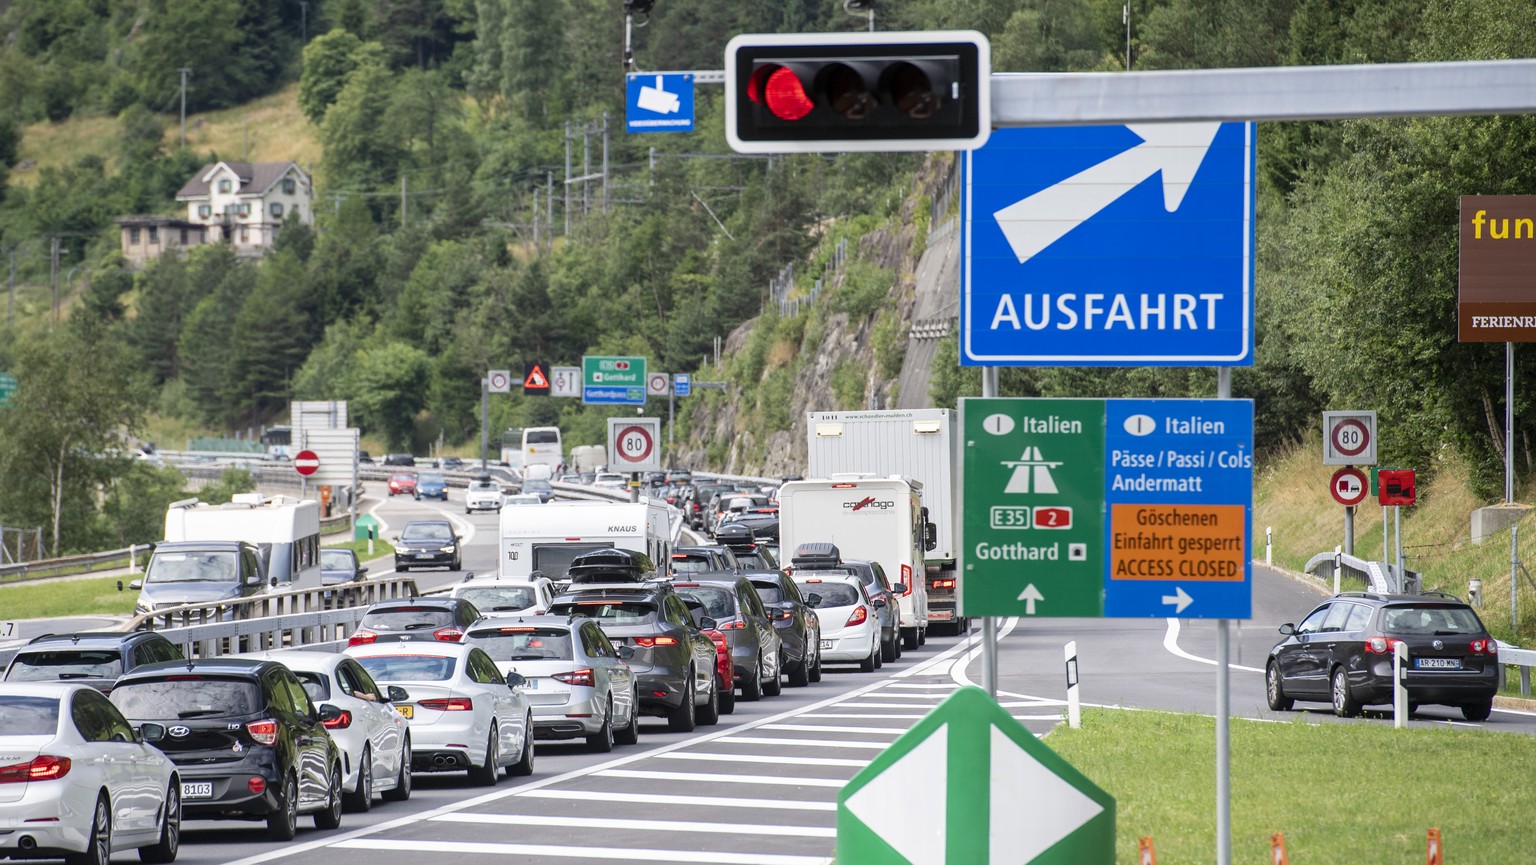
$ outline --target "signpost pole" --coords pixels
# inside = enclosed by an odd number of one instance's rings
[[[489,437],[488,424],[488,406],[489,382],[487,378],[482,378],[481,433],[481,464],[480,469],[482,473],[487,472],[487,457]]]
[[[997,656],[998,648],[996,632],[997,618],[987,615],[981,619],[982,631],[983,686],[989,696],[995,699],[998,691],[997,680]],[[988,367],[982,368],[982,398],[996,398],[998,394],[998,367]]]
[[[1514,484],[1513,479],[1513,435],[1514,413],[1513,403],[1514,395],[1514,342],[1506,342],[1505,437],[1505,504],[1513,503]]]
[[[1394,514],[1395,560],[1397,575],[1398,591],[1407,591],[1407,582],[1401,534],[1401,505],[1393,507]]]
[[[1354,506],[1345,506],[1344,511],[1343,536],[1343,552],[1347,555],[1354,555]]]
[[[666,464],[669,468],[675,466],[674,447],[674,433],[675,405],[676,391],[675,387],[669,387],[668,398],[669,403],[668,426],[668,444]]]
[[[1217,815],[1216,838],[1216,865],[1231,865],[1230,769],[1230,621],[1224,618],[1217,621],[1218,648],[1216,694],[1216,811]],[[1217,399],[1231,399],[1231,368],[1218,366]]]

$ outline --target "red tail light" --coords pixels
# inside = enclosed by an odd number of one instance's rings
[[[590,667],[569,672],[552,674],[551,678],[572,685],[595,687],[594,672]]]
[[[330,720],[323,721],[322,724],[326,729],[344,729],[349,728],[352,721],[352,715],[350,711],[346,710],[342,710],[339,716]]]
[[[868,609],[864,606],[860,604],[850,615],[844,626],[854,626],[864,623],[868,617]]]
[[[1369,653],[1391,655],[1394,651],[1394,646],[1402,641],[1398,639],[1377,636],[1367,640],[1365,647],[1365,651]]]
[[[793,617],[793,610],[787,609],[776,609],[772,611],[772,619],[776,621],[790,621]]]
[[[738,630],[745,629],[746,625],[744,621],[737,619],[718,624],[717,628],[722,631],[727,630]]]
[[[373,644],[377,639],[377,634],[373,632],[364,630],[360,630],[351,635],[348,640],[348,645],[351,646]]]
[[[913,591],[912,574],[912,569],[910,565],[903,564],[900,569],[902,582],[905,586],[905,590],[902,594],[903,597],[911,595]]]
[[[271,746],[276,744],[278,725],[274,719],[264,719],[259,721],[247,722],[246,727],[247,731],[253,740],[260,744]]]
[[[678,645],[679,641],[675,638],[668,636],[661,636],[657,637],[637,637],[633,639],[639,647],[650,648],[657,646],[667,646]]]
[[[956,581],[952,579],[936,579],[930,584],[937,589],[955,589]]]
[[[436,630],[432,633],[435,640],[445,642],[460,642],[463,637],[463,631],[456,627],[447,627]]]
[[[417,701],[417,705],[426,708],[441,711],[473,711],[472,698],[438,698]]]
[[[713,629],[703,631],[709,637],[716,647],[717,651],[728,651],[728,643],[724,634],[717,630]]]
[[[71,759],[47,755],[39,755],[30,761],[0,766],[0,783],[54,780],[65,776],[70,771]]]
[[[1472,654],[1483,654],[1493,656],[1498,655],[1498,645],[1495,639],[1490,638],[1470,641],[1469,649]]]

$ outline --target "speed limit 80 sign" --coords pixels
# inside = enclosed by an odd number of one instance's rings
[[[610,455],[609,470],[622,472],[657,471],[662,469],[660,446],[660,417],[608,418],[608,451]]]
[[[1336,411],[1323,413],[1323,465],[1336,465],[1370,466],[1377,464],[1376,411]]]

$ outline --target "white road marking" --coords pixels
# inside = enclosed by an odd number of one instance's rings
[[[1183,650],[1178,644],[1178,640],[1181,630],[1181,620],[1176,618],[1169,618],[1163,644],[1166,650],[1177,657],[1213,666],[1218,665],[1216,660],[1197,656]],[[1264,674],[1263,669],[1233,664],[1229,664],[1229,669]]]
[[[855,700],[836,704],[840,707],[857,708],[861,709],[872,708],[912,709],[917,708],[923,708],[923,706],[906,703],[893,703],[875,702],[859,700]]]
[[[743,755],[709,752],[698,752],[678,751],[655,756],[663,759],[682,760],[719,761],[816,766],[862,767],[869,764],[869,760],[846,758],[802,757],[790,757],[774,755]]]
[[[817,802],[710,796],[697,796],[595,792],[590,790],[561,790],[539,789],[516,793],[522,797],[546,799],[571,800],[591,803],[612,802],[647,804],[770,809],[806,811],[836,811],[836,802]]]
[[[974,685],[965,672],[969,664],[981,656],[983,649],[978,636],[974,646],[965,655],[950,666],[950,677],[958,685],[963,687]],[[996,638],[999,643],[1016,628],[1019,622],[1019,617],[1009,617],[997,632]]]
[[[800,717],[812,719],[919,719],[926,717],[926,714],[876,713],[808,713]]]
[[[638,831],[659,831],[784,836],[787,830],[781,825],[761,825],[684,821],[662,821],[592,817],[569,817],[544,815],[497,814],[446,814],[433,819],[437,821],[478,824],[501,825],[557,826],[583,829],[604,828]],[[835,838],[835,828],[815,827],[796,827],[792,830],[797,836]]]
[[[883,692],[879,694],[879,699],[893,699],[937,701],[946,698],[950,692],[942,693],[897,693]],[[950,686],[950,691],[954,691],[953,686]]]
[[[870,733],[884,735],[899,735],[907,731],[903,729],[880,727],[861,727],[826,725],[790,724],[769,724],[760,729],[767,730],[780,730],[800,732],[827,732]]]
[[[646,770],[612,769],[597,773],[597,777],[603,777],[666,781],[713,783],[741,783],[763,785],[802,786],[842,788],[847,780],[794,777],[790,776],[758,776],[721,773],[701,773]]]
[[[923,683],[894,682],[886,686],[889,688],[904,689],[925,689],[930,688],[948,691],[954,690],[954,686],[952,682],[944,681],[945,682]]]
[[[739,736],[731,736],[720,740],[726,743],[737,744],[768,744],[798,747],[827,747],[884,750],[890,743],[870,743],[850,741]]]
[[[393,851],[408,851],[447,855],[486,854],[533,857],[537,856],[613,860],[633,862],[640,851],[630,848],[581,847],[505,843],[438,841],[434,840],[406,841],[372,839],[354,839],[333,845],[342,848]],[[826,857],[778,855],[711,851],[644,850],[644,854],[655,861],[685,863],[712,863],[716,865],[826,865]]]

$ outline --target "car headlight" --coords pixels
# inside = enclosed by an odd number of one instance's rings
[[[454,545],[449,545],[441,548],[440,547],[440,551],[444,553],[452,553],[456,550]]]

